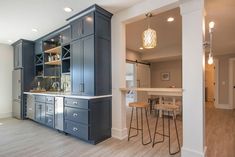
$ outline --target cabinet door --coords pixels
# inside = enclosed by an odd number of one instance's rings
[[[72,80],[72,94],[81,94],[83,90],[83,40],[77,40],[71,43],[71,66],[72,72],[71,70]]]
[[[71,27],[70,27],[66,29],[61,32],[61,43],[64,44],[69,43],[71,39]]]
[[[20,43],[14,46],[14,68],[18,68],[22,67],[22,43]]]
[[[76,39],[84,37],[90,35],[94,33],[94,13],[91,13],[87,15],[74,21],[71,23],[72,35],[72,39]]]
[[[81,32],[83,31],[82,28],[82,21],[83,20],[79,19],[77,20],[76,20],[71,23],[72,35],[72,39],[77,39],[81,37],[83,33]]]
[[[41,122],[41,107],[40,103],[35,103],[35,119],[37,122]]]
[[[45,104],[43,103],[35,103],[35,119],[36,121],[44,124],[45,122]]]
[[[91,13],[83,17],[82,22],[83,20],[82,25],[82,36],[84,37],[90,35],[94,33],[94,13]]]
[[[84,90],[83,91],[83,95],[94,95],[94,62],[94,37],[93,35],[85,38],[84,38],[83,42],[84,58],[84,66],[83,64],[84,72],[84,82],[83,86]]]
[[[42,40],[39,40],[35,42],[35,54],[41,54],[42,52]]]

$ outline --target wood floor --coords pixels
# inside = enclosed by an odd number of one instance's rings
[[[128,143],[127,139],[121,141],[113,138],[94,146],[72,137],[59,133],[54,130],[42,126],[29,120],[24,120],[24,121],[13,119],[0,119],[0,157],[22,157],[20,156],[29,157],[76,157],[141,157],[169,157],[168,150],[168,141],[166,140],[163,144],[159,144],[152,148],[151,145],[143,146],[139,137],[132,138]],[[206,131],[207,135],[208,157],[235,157],[235,121],[235,111],[217,110],[208,104],[206,118],[207,126]],[[155,123],[155,118],[152,114],[150,117],[150,125],[152,136]],[[179,118],[177,124],[179,128],[180,140],[182,145],[182,124]],[[176,139],[174,134],[172,134],[173,138],[173,150],[176,149]],[[180,153],[174,156],[175,157],[180,157]],[[144,140],[148,140],[146,135]],[[128,120],[129,118],[129,111],[128,113]]]

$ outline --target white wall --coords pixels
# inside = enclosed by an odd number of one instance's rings
[[[12,79],[13,61],[13,49],[11,46],[4,44],[0,44],[0,55],[1,53],[0,62],[0,118],[2,118],[11,117],[12,113]]]

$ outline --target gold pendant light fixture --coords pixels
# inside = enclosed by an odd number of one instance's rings
[[[152,16],[152,14],[151,13],[147,13],[146,16],[146,17],[148,21],[148,26],[147,30],[146,30],[142,33],[143,47],[147,49],[151,49],[156,47],[157,45],[157,34],[155,30],[150,28],[150,19]]]

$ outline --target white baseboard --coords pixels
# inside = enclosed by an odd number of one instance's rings
[[[0,119],[4,118],[8,118],[12,117],[12,112],[7,112],[9,113],[0,113]]]
[[[127,128],[122,129],[112,128],[112,137],[117,139],[122,140],[126,138],[127,136]]]
[[[200,152],[190,149],[182,147],[181,150],[181,157],[208,157],[206,155],[207,147],[204,148],[204,152]]]
[[[214,104],[215,106],[215,108],[220,109],[233,109],[233,106],[229,104]]]

